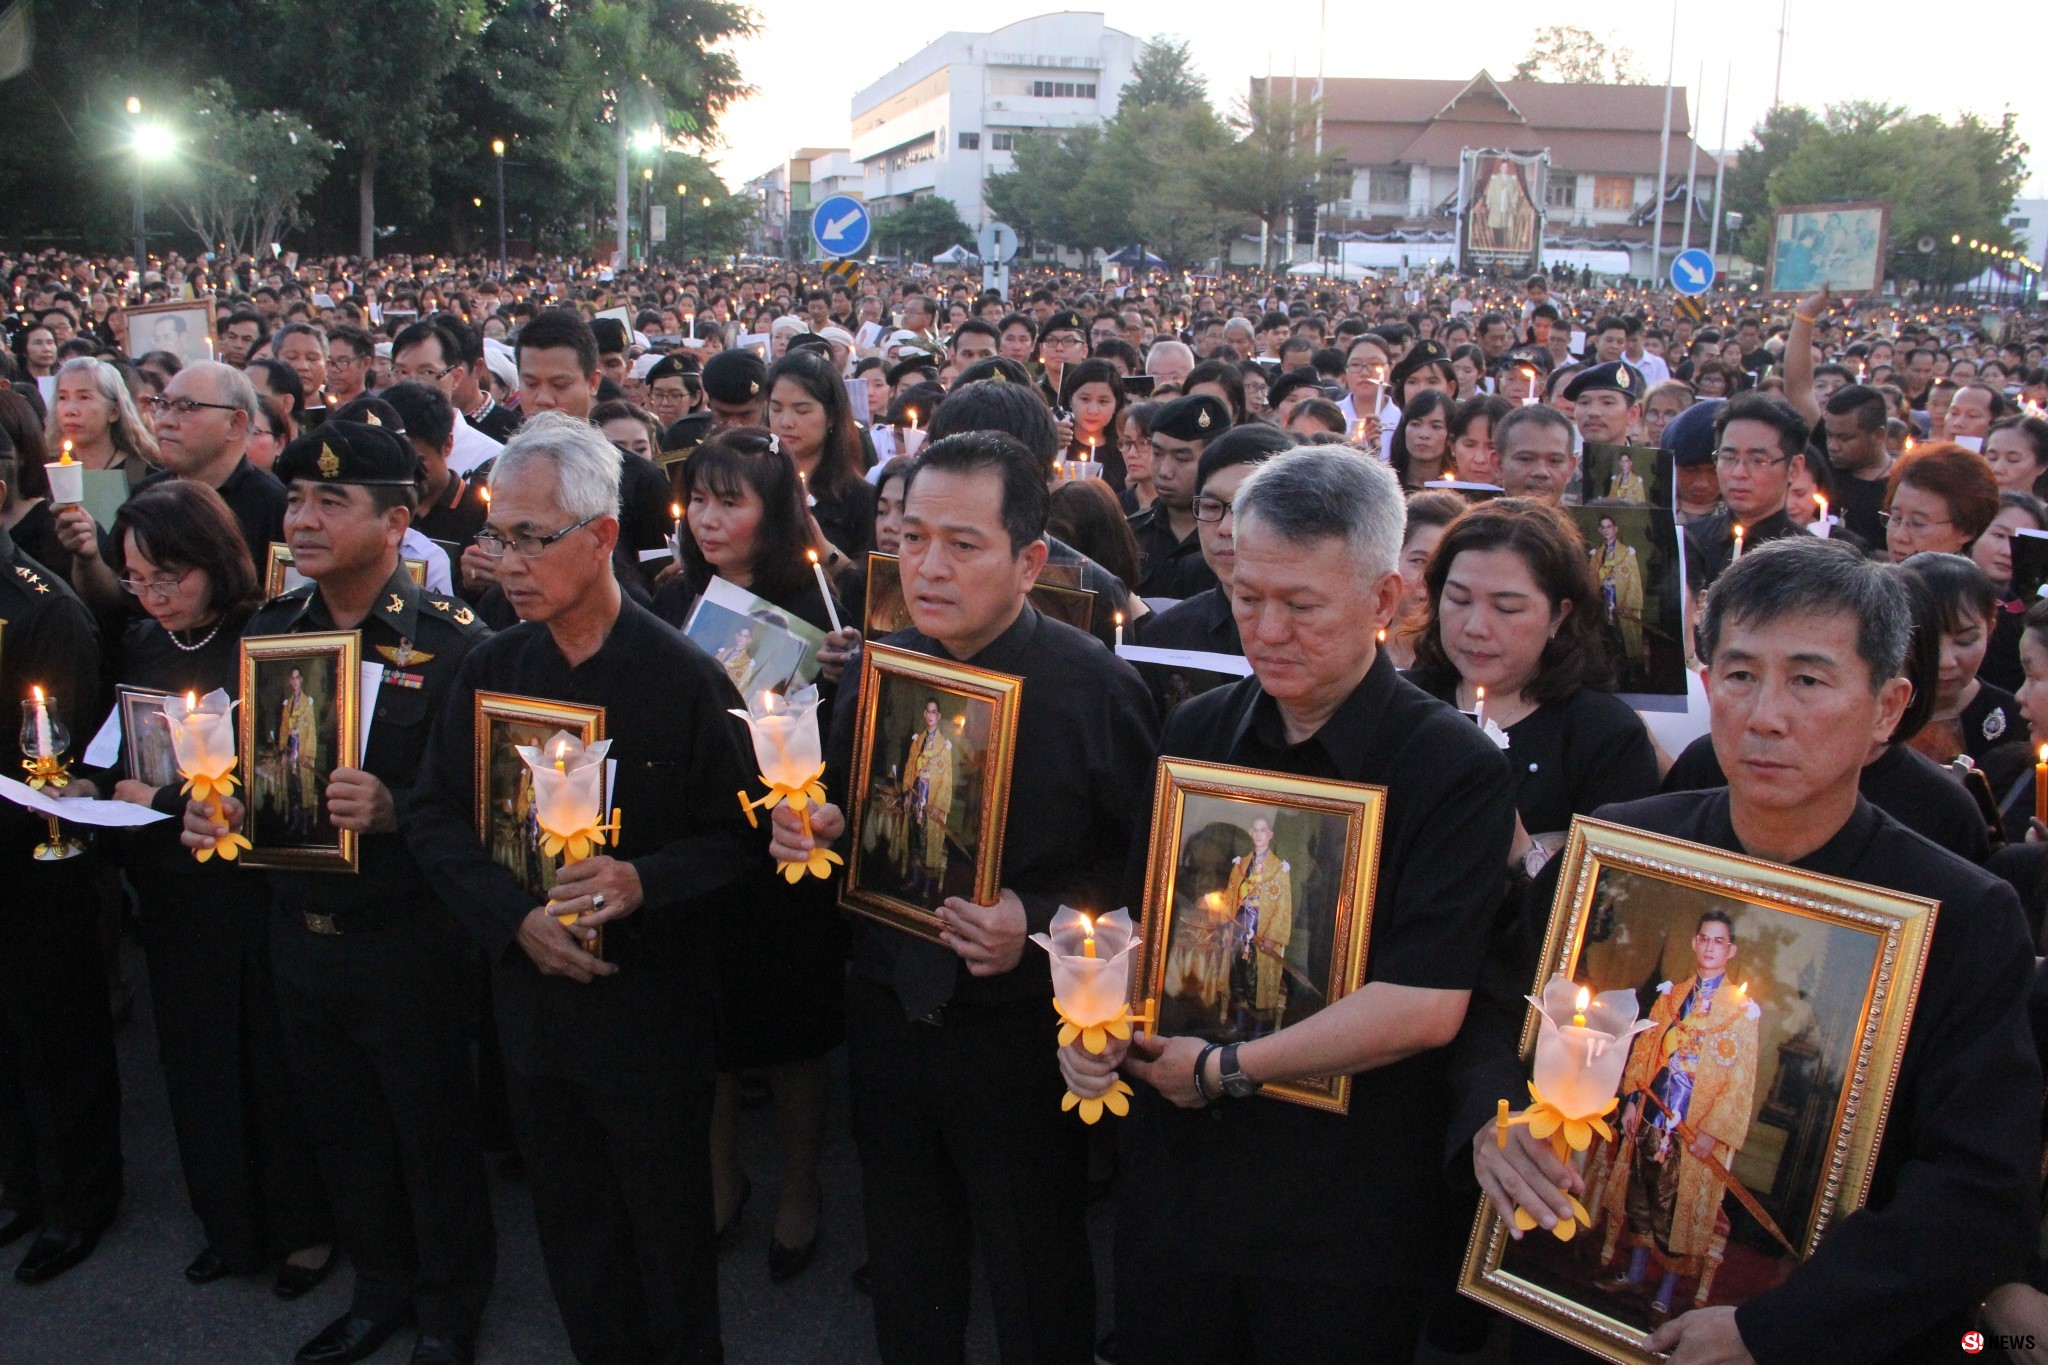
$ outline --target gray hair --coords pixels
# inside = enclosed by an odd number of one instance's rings
[[[1362,583],[1370,584],[1395,571],[1403,538],[1406,507],[1397,478],[1377,456],[1347,446],[1317,445],[1278,454],[1257,467],[1239,487],[1233,500],[1234,517],[1241,536],[1244,527],[1255,522],[1268,527],[1298,547],[1331,537],[1342,537]]]
[[[1191,347],[1176,340],[1157,341],[1149,350],[1146,363],[1147,372],[1150,373],[1153,362],[1159,358],[1169,355],[1177,355],[1185,360],[1191,369],[1194,365],[1196,358]]]
[[[209,381],[217,400],[243,412],[253,425],[260,415],[259,399],[255,386],[242,369],[216,361],[198,361],[184,366],[179,373],[197,375]]]
[[[1894,571],[1866,559],[1843,542],[1794,535],[1759,545],[1735,562],[1713,583],[1696,630],[1699,657],[1712,666],[1724,625],[1732,621],[1759,627],[1793,615],[1850,615],[1858,624],[1857,650],[1869,667],[1873,694],[1891,679],[1905,674],[1914,620],[1907,592]]]
[[[556,479],[555,501],[568,516],[577,519],[619,515],[619,488],[624,454],[589,423],[560,412],[541,412],[528,419],[495,459],[491,477],[492,487],[530,465],[544,464],[552,468]]]
[[[138,408],[120,369],[108,362],[91,356],[76,356],[60,365],[56,377],[59,385],[66,376],[88,376],[98,392],[114,408],[109,437],[115,449],[124,454],[140,456],[154,465],[158,457],[156,442],[142,421]],[[49,406],[45,428],[45,449],[52,452],[60,452],[64,438],[57,421],[56,406],[53,401]]]

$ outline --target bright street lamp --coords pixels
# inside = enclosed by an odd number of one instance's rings
[[[136,128],[133,141],[135,153],[143,161],[159,161],[171,156],[175,148],[175,138],[170,130],[160,125],[144,124]]]

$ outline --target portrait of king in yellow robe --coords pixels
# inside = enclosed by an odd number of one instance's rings
[[[1254,1015],[1262,1016],[1257,1032],[1278,1028],[1285,955],[1292,936],[1291,867],[1272,848],[1273,831],[1270,821],[1259,817],[1251,822],[1252,852],[1234,859],[1226,892],[1227,904],[1236,908],[1241,942],[1241,961],[1247,965],[1249,1008]]]
[[[281,704],[277,736],[288,819],[295,827],[308,830],[317,816],[316,766],[318,737],[317,710],[311,697],[304,692],[302,672],[294,667],[289,676],[290,690]]]
[[[1609,618],[1619,628],[1626,659],[1639,664],[1645,657],[1642,616],[1644,601],[1644,586],[1637,550],[1620,539],[1618,525],[1613,518],[1604,516],[1598,522],[1602,542],[1589,553]]]
[[[911,741],[903,776],[909,795],[912,819],[922,835],[921,847],[915,849],[917,865],[913,873],[926,898],[937,898],[943,885],[948,859],[946,844],[947,823],[953,802],[955,775],[955,749],[940,727],[940,710],[937,701],[927,701],[923,708],[924,727]]]

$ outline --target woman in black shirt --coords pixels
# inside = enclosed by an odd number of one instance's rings
[[[1106,359],[1093,358],[1068,368],[1063,380],[1060,407],[1071,413],[1072,440],[1058,457],[1063,460],[1093,461],[1102,464],[1101,479],[1118,495],[1125,488],[1126,470],[1119,439],[1126,403],[1121,371]]]
[[[184,1272],[193,1284],[258,1272],[272,1257],[283,1256],[276,1292],[293,1299],[318,1284],[332,1266],[333,1224],[287,1065],[269,951],[270,896],[265,880],[218,858],[200,864],[179,840],[186,799],[174,772],[137,768],[155,782],[125,775],[142,755],[169,755],[168,733],[123,736],[117,765],[90,775],[91,788],[174,817],[127,833],[122,862],[138,896],[140,935],[148,963],[161,1058],[189,1197],[207,1244]],[[122,507],[111,531],[116,571],[147,614],[125,632],[118,678],[125,686],[173,694],[236,693],[241,628],[261,601],[260,587],[233,514],[214,490],[193,480],[169,480],[145,488]]]
[[[1931,714],[1919,732],[1908,741],[1914,749],[1938,763],[1949,763],[1962,753],[1977,761],[1990,749],[2022,740],[2025,727],[2016,698],[2004,689],[1982,680],[1979,675],[1998,611],[1992,583],[1972,560],[1950,554],[1924,553],[1907,560],[1901,569],[1928,589],[1939,630],[1940,665]]]
[[[801,474],[811,517],[833,557],[859,558],[872,544],[874,488],[866,482],[860,432],[854,423],[844,384],[827,360],[799,350],[781,358],[768,373],[768,425]]]
[[[2013,581],[2013,557],[2018,532],[2048,530],[2048,511],[2032,493],[2004,491],[2000,496],[2000,510],[1985,531],[1971,547],[1970,556],[1992,583],[1996,599],[1994,623],[1979,677],[2015,694],[2024,680],[2018,652],[2023,619],[2031,603],[2015,592]]]

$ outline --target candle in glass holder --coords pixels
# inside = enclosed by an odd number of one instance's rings
[[[34,701],[34,728],[35,758],[46,760],[54,757],[54,743],[47,695],[40,686],[33,686],[32,690]]]

